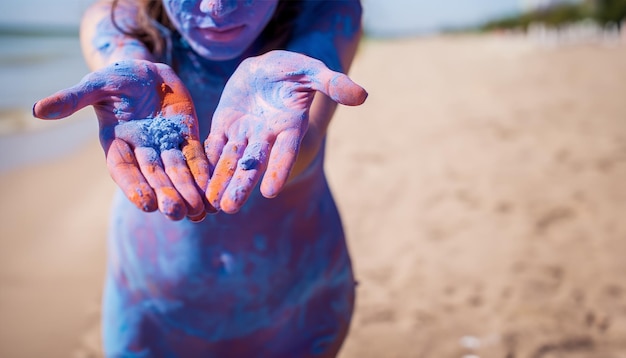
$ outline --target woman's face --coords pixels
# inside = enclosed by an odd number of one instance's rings
[[[189,44],[193,50],[206,59],[215,60],[225,60],[232,59],[242,54],[256,39],[270,20],[276,8],[278,0],[162,0],[165,9],[174,26]]]

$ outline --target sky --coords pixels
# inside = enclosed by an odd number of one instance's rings
[[[394,35],[412,33],[428,33],[435,32],[444,27],[460,27],[475,24],[497,17],[518,12],[531,6],[555,0],[392,0],[362,0],[364,8],[364,25],[366,33],[373,35]],[[78,26],[79,20],[83,11],[93,0],[2,0],[0,4],[0,26]]]
[[[0,26],[78,26],[82,14],[89,4],[93,2],[92,0],[4,0],[0,2]]]
[[[441,0],[437,1],[429,0],[362,0],[364,8],[364,15],[363,20],[366,33],[374,35],[399,35],[407,33],[431,33],[445,27],[460,27],[480,23],[495,17],[517,13],[523,8],[524,4],[519,0]]]

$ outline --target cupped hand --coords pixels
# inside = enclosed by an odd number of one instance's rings
[[[172,220],[180,220],[186,216],[195,221],[201,220],[212,208],[206,202],[204,193],[208,180],[208,163],[200,143],[196,113],[191,97],[181,81],[169,66],[142,60],[125,60],[86,75],[77,85],[58,92],[37,102],[33,109],[33,116],[44,119],[57,119],[65,117],[88,105],[93,105],[99,122],[100,140],[105,153],[108,168],[112,177],[130,200],[140,209],[149,212],[159,210]]]
[[[228,213],[237,212],[243,205],[262,176],[260,191],[267,198],[275,197],[284,186],[295,163],[301,142],[308,128],[309,110],[316,91],[320,91],[338,103],[351,106],[363,104],[367,96],[365,90],[353,82],[344,74],[332,71],[320,61],[297,53],[286,51],[272,51],[263,55],[243,61],[227,83],[213,117],[210,134],[205,142],[205,150],[213,173],[206,194],[211,205]]]

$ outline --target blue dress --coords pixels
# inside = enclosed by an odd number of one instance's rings
[[[103,314],[104,348],[108,357],[331,357],[336,355],[347,333],[354,305],[354,279],[340,218],[324,174],[323,148],[308,168],[290,182],[277,198],[267,199],[261,196],[258,186],[239,213],[210,215],[200,224],[186,220],[172,222],[159,212],[145,213],[139,210],[118,191],[113,203],[108,240],[108,264]],[[211,116],[225,82],[236,63],[225,63],[212,71],[179,40],[174,40],[173,65],[192,95],[200,121],[201,139],[207,136]]]

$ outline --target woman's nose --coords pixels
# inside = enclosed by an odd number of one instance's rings
[[[200,10],[204,13],[208,14],[213,17],[220,18],[225,16],[233,12],[237,7],[237,0],[202,0],[200,4]]]

